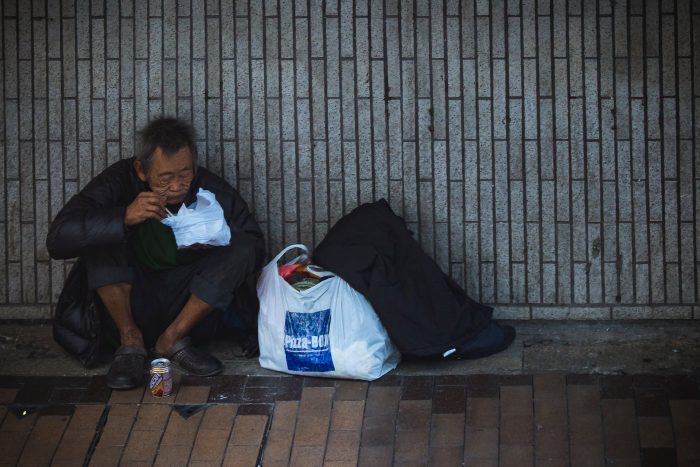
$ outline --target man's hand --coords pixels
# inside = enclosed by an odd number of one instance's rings
[[[124,220],[125,225],[130,226],[139,224],[143,222],[147,219],[161,220],[166,217],[165,204],[166,198],[154,192],[141,192],[129,206],[127,207]]]

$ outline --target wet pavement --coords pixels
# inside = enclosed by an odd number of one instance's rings
[[[242,466],[321,465],[554,466],[581,465],[700,466],[700,321],[595,322],[526,322],[513,322],[519,334],[512,347],[498,355],[474,361],[448,361],[436,363],[402,363],[397,369],[373,383],[282,375],[260,368],[256,359],[243,359],[229,342],[216,342],[209,348],[225,362],[225,374],[210,379],[176,375],[174,394],[166,398],[155,398],[144,388],[126,391],[111,391],[104,385],[105,366],[87,372],[52,342],[48,325],[0,324],[0,465],[238,465]]]

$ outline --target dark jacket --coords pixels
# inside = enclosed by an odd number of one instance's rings
[[[422,357],[438,356],[454,348],[457,353],[490,324],[492,308],[476,302],[469,298],[463,289],[441,270],[437,264],[423,251],[406,227],[403,219],[395,215],[384,199],[377,202],[364,204],[340,219],[314,251],[314,263],[334,272],[367,298],[372,305],[393,342],[403,354]]]
[[[47,245],[50,256],[55,259],[66,259],[81,256],[91,248],[107,247],[111,245],[126,242],[128,232],[124,224],[124,218],[127,206],[142,192],[148,190],[148,186],[137,177],[132,158],[119,161],[106,169],[89,183],[81,192],[71,198],[51,224],[47,239]],[[261,262],[264,256],[264,242],[262,233],[243,199],[226,181],[204,168],[198,167],[185,203],[189,204],[195,200],[198,189],[203,188],[213,192],[221,205],[233,236],[238,231],[244,231],[258,238]]]
[[[148,190],[148,186],[137,177],[132,158],[120,161],[110,166],[89,183],[64,206],[50,226],[46,244],[50,255],[53,259],[67,259],[83,256],[94,249],[106,248],[127,242],[130,232],[124,223],[126,208],[140,192]],[[77,356],[85,366],[92,366],[97,363],[100,327],[99,319],[101,304],[95,293],[88,290],[84,264],[79,260],[68,275],[54,313],[54,339],[71,353]],[[213,192],[222,207],[233,237],[236,232],[244,232],[255,237],[258,263],[256,269],[261,268],[265,256],[264,237],[241,195],[223,179],[200,167],[196,173],[185,203],[189,204],[195,200],[198,189],[203,188]]]

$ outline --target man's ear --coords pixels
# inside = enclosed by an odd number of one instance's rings
[[[137,175],[140,180],[145,183],[147,182],[147,177],[143,166],[141,162],[137,159],[136,161],[135,159],[133,164]]]

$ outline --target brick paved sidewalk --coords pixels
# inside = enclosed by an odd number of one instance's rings
[[[697,376],[605,376],[549,374],[545,375],[387,376],[373,383],[283,376],[223,376],[212,378],[177,378],[174,396],[158,399],[143,389],[110,392],[104,385],[104,376],[80,377],[0,377],[0,465],[116,465],[192,465],[281,466],[285,465],[370,466],[392,465],[481,466],[507,466],[700,465],[700,391]]]

